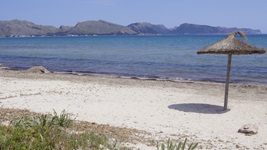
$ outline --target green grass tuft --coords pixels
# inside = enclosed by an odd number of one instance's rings
[[[70,115],[63,111],[59,116],[55,111],[53,115],[49,114],[39,116],[35,117],[25,117],[12,121],[10,126],[0,126],[0,149],[25,150],[58,150],[65,149],[63,150],[86,149],[94,150],[109,149],[117,149],[117,144],[110,142],[108,138],[104,135],[93,133],[83,132],[85,133],[77,133],[74,131],[66,130],[73,125],[73,120],[70,119]]]
[[[64,111],[59,114],[57,114],[54,110],[54,114],[48,114],[28,116],[13,120],[9,126],[0,125],[0,150],[65,150],[88,150],[86,149],[95,150],[126,150],[130,148],[120,146],[116,139],[109,138],[105,135],[93,132],[77,131],[72,128],[75,122],[71,119],[71,115]],[[197,147],[198,143],[187,144],[187,138],[184,142],[174,143],[169,139],[167,142],[160,145],[157,142],[157,150],[185,150],[186,148],[189,150],[193,150]]]
[[[193,150],[197,147],[198,143],[192,143],[188,145],[190,146],[187,146],[187,137],[184,142],[180,142],[176,143],[171,142],[169,138],[166,144],[164,143],[163,142],[160,146],[158,142],[157,144],[157,150],[186,150],[187,147],[187,150]]]

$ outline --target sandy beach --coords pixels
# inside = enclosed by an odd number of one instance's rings
[[[224,84],[220,83],[198,82],[179,81],[179,82],[132,79],[128,79],[102,75],[77,75],[57,73],[41,74],[23,72],[23,71],[0,70],[0,108],[26,109],[37,113],[60,112],[64,110],[75,115],[77,120],[88,121],[100,124],[139,130],[150,133],[148,137],[152,140],[182,139],[187,138],[191,142],[199,142],[199,149],[267,149],[267,85],[251,85],[231,84],[229,94],[229,111],[223,111],[224,88]],[[255,124],[258,128],[258,133],[250,136],[237,132],[239,128],[246,124]],[[146,143],[132,143],[136,148],[145,149],[157,149],[154,147],[146,146]]]

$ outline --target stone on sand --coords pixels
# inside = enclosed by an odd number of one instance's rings
[[[50,71],[48,71],[45,67],[41,66],[35,66],[33,67],[32,67],[27,70],[26,71],[26,72],[33,73],[50,73]]]
[[[252,124],[246,124],[242,126],[238,131],[239,133],[243,133],[247,135],[253,135],[258,133],[258,127],[256,125]]]

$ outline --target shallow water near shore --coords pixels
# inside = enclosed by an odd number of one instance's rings
[[[77,37],[43,37],[21,38],[0,38],[0,62],[3,66],[14,69],[26,69],[35,66],[43,66],[52,71],[104,74],[137,78],[176,80],[180,79],[198,81],[224,82],[225,78],[227,63],[227,55],[197,55],[197,51],[205,47],[226,37],[225,35],[215,35],[191,36],[188,35],[184,36],[99,36]],[[267,84],[267,54],[259,55],[243,55],[233,56],[231,75],[231,81],[236,83]],[[258,47],[267,49],[267,35],[248,35],[249,40],[244,42],[254,45]]]

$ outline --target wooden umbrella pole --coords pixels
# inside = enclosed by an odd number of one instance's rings
[[[228,98],[229,85],[230,77],[231,63],[232,58],[232,54],[228,54],[228,61],[227,70],[227,74],[225,88],[225,93],[224,106],[224,110],[227,110]]]

